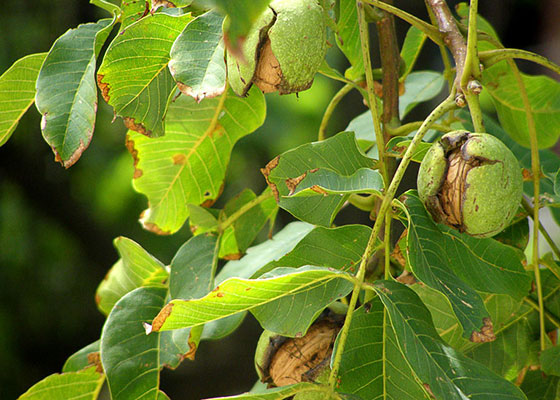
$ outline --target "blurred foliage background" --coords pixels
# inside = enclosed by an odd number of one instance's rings
[[[113,121],[112,109],[100,100],[94,141],[78,163],[68,171],[55,162],[52,152],[42,139],[39,124],[39,115],[33,106],[21,122],[10,141],[0,149],[0,364],[4,371],[0,377],[0,399],[14,399],[43,377],[59,371],[69,355],[98,338],[104,319],[95,307],[94,294],[98,284],[118,257],[111,240],[121,235],[135,240],[163,262],[168,264],[178,248],[191,235],[187,226],[171,237],[159,237],[143,230],[136,220],[146,205],[146,199],[132,190],[132,159],[124,147],[125,128],[120,120]],[[296,96],[267,95],[268,113],[264,126],[238,143],[232,156],[224,192],[217,206],[246,187],[261,192],[266,183],[258,170],[276,155],[298,145],[315,139],[324,108],[341,84],[318,77],[311,89]],[[247,391],[256,380],[252,358],[260,328],[251,316],[235,334],[221,341],[202,343],[194,362],[186,361],[175,371],[165,371],[162,376],[162,388],[173,400],[202,398]],[[107,15],[84,0],[22,0],[3,7],[0,13],[0,75],[16,60],[28,54],[47,51],[58,36],[81,23],[93,21]],[[560,58],[560,2],[555,0],[480,1],[480,13],[493,23],[507,48],[513,46],[541,53],[558,63]],[[351,119],[366,110],[358,95],[352,92],[337,110],[329,127],[330,134],[343,130]],[[429,44],[422,54],[419,63],[421,69],[441,69],[436,49]],[[423,3],[400,0],[394,4],[427,19]],[[342,71],[346,66],[341,54],[332,48],[328,55],[330,63]],[[337,222],[368,222],[365,215],[346,211]],[[422,119],[428,107],[419,107],[407,119]],[[526,72],[545,73],[535,65],[521,64]],[[398,20],[398,32],[401,43],[408,26]],[[291,216],[281,212],[276,228],[291,220]]]

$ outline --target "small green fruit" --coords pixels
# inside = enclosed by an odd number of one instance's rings
[[[517,160],[511,151],[497,138],[485,133],[473,133],[462,130],[451,132],[443,136],[440,141],[434,144],[423,159],[418,176],[418,189],[420,198],[436,222],[444,224],[476,237],[490,237],[498,233],[508,226],[518,210],[522,194],[522,174]]]
[[[255,23],[248,35],[242,47],[243,59],[236,59],[229,53],[227,61],[228,79],[233,90],[239,95],[245,95],[253,83],[266,93],[277,91],[281,94],[286,94],[303,91],[310,87],[315,75],[323,61],[326,51],[326,31],[323,10],[316,0],[273,0],[265,11]]]

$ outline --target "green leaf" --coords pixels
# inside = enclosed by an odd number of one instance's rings
[[[515,141],[526,147],[530,147],[530,140],[526,114],[517,81],[512,71],[505,60],[483,70],[482,83],[485,89],[490,93],[501,124],[505,130]],[[532,76],[521,74],[527,93],[533,114],[537,136],[539,148],[545,148],[553,146],[560,136],[560,83],[546,76]]]
[[[92,361],[90,358],[90,354],[95,354],[96,352],[99,357],[100,343],[100,339],[94,342],[81,349],[68,358],[65,363],[62,369],[62,373],[71,372],[76,372],[81,370],[91,365]]]
[[[306,382],[303,382],[292,385],[275,388],[258,390],[259,391],[249,392],[232,396],[211,398],[214,400],[281,400],[299,393],[314,392],[318,392],[318,385]]]
[[[384,308],[378,296],[370,304],[371,308],[361,307],[354,312],[340,365],[338,391],[357,395],[364,399],[383,398],[389,400],[406,400],[429,399],[423,388],[414,378],[414,374],[400,350],[392,327],[387,323],[384,330]]]
[[[215,12],[211,11],[198,17],[186,26],[182,33],[177,37],[170,51],[169,69],[173,77],[177,82],[178,88],[186,95],[192,96],[198,103],[205,98],[215,97],[223,93],[225,88],[226,73],[224,47],[222,37],[222,29],[223,17]]]
[[[219,226],[217,218],[209,209],[197,205],[189,204],[187,206],[189,217],[189,223],[191,232],[195,235],[197,235],[209,232],[217,232]]]
[[[527,396],[527,400],[557,400],[560,396],[560,377],[552,376],[545,377],[540,371],[528,371],[522,383],[521,388]]]
[[[280,258],[293,249],[296,245],[307,233],[313,229],[312,225],[297,221],[290,223],[270,239],[256,246],[249,248],[246,255],[239,260],[228,261],[216,276],[216,282],[218,285],[227,279],[232,277],[245,278],[250,278],[256,274],[264,265],[276,259]],[[241,312],[222,319],[216,320],[205,324],[202,339],[212,340],[219,339],[228,335],[234,331],[241,323],[247,312]]]
[[[507,294],[517,299],[521,299],[528,293],[531,279],[521,264],[521,255],[515,250],[492,239],[478,239],[441,225],[436,225],[428,214],[415,191],[410,191],[405,194],[405,203],[410,216],[408,239],[408,251],[410,263],[416,277],[429,286],[445,294],[451,303],[454,311],[464,328],[463,336],[474,341],[487,340],[492,337],[490,321],[486,320],[488,314],[480,297],[473,289],[494,293]],[[490,329],[488,337],[479,331],[482,325],[485,325],[484,330]]]
[[[122,296],[135,289],[142,286],[162,286],[169,276],[162,263],[149,254],[138,244],[130,239],[123,237],[119,237],[114,240],[114,244],[121,258],[113,266],[106,277],[99,286],[96,293],[96,300],[98,304],[98,308],[106,315],[110,313],[114,305]]]
[[[92,138],[97,108],[97,90],[95,82],[96,59],[113,26],[112,19],[104,19],[94,23],[84,24],[69,30],[55,41],[44,61],[37,79],[35,100],[37,108],[42,115],[41,129],[46,142],[52,147],[56,160],[60,162],[67,168],[74,164],[89,145]]]
[[[399,97],[399,114],[401,120],[418,104],[435,98],[441,91],[444,85],[445,80],[442,74],[434,71],[419,71],[408,74],[404,82],[405,90],[404,94]]]
[[[455,399],[462,399],[485,400],[491,398],[496,400],[507,399],[525,399],[523,393],[514,385],[490,371],[484,366],[466,357],[449,346],[440,338],[435,329],[429,312],[420,299],[411,289],[402,284],[392,281],[379,281],[374,284],[374,288],[380,297],[388,312],[399,346],[415,373],[424,384],[428,385],[435,398],[450,400]]]
[[[142,324],[151,320],[163,305],[168,291],[164,288],[148,287],[143,287],[134,290],[120,299],[109,315],[102,330],[101,341],[101,359],[107,378],[109,389],[113,400],[137,398],[157,398],[159,390],[160,347],[160,334],[147,335]]]
[[[20,396],[18,400],[64,400],[73,399],[96,400],[104,380],[104,374],[96,372],[95,366],[81,371],[50,375],[41,381],[32,386],[29,390]]]
[[[35,83],[41,66],[47,54],[48,53],[40,53],[26,56],[18,60],[6,71],[0,77],[0,146],[7,142],[13,132],[16,128],[20,120],[35,100]]]
[[[136,166],[134,188],[148,197],[149,209],[144,212],[142,222],[145,228],[160,233],[174,233],[182,226],[188,216],[188,204],[212,204],[220,194],[231,151],[236,141],[258,128],[264,121],[266,110],[264,95],[255,87],[246,98],[239,98],[229,90],[222,104],[221,98],[209,99],[199,104],[191,97],[181,96],[170,106],[166,121],[166,136],[155,139],[151,139],[135,132],[128,132],[128,146],[135,159]]]
[[[276,202],[267,189],[264,190],[267,192],[260,195],[263,196],[269,195],[269,198],[255,205],[236,218],[232,225],[227,227],[223,234],[220,246],[220,258],[233,259],[239,259],[255,239],[270,218],[272,221],[275,217],[278,209]],[[241,211],[244,206],[246,206],[257,199],[255,193],[249,189],[246,189],[227,202],[220,215],[220,220],[224,222],[231,218],[235,218],[235,213]]]
[[[349,194],[341,194],[325,195],[321,193],[311,197],[290,197],[304,179],[320,170],[328,170],[337,175],[337,179],[344,180],[363,168],[373,168],[374,160],[365,156],[358,146],[353,132],[344,132],[320,142],[305,144],[282,154],[274,159],[262,170],[280,206],[301,220],[318,225],[329,226]],[[370,190],[380,190],[378,186]]]
[[[303,335],[319,312],[327,305],[348,293],[352,286],[348,281],[352,281],[352,277],[343,272],[314,266],[307,266],[296,269],[290,268],[279,268],[258,279],[250,279],[230,278],[223,282],[204,298],[191,300],[173,300],[163,308],[153,322],[152,327],[154,331],[169,330],[195,326],[219,319],[244,311],[250,310],[266,329],[277,333],[275,323],[289,324],[290,331]],[[309,298],[306,303],[292,304],[289,310],[280,309],[272,316],[265,312],[261,313],[259,307],[289,295],[309,292],[320,286],[325,286],[325,291],[319,296],[314,296]],[[283,314],[282,322],[276,317]],[[331,282],[328,292],[326,289]]]
[[[542,371],[547,374],[550,375],[560,376],[560,346],[556,345],[556,346],[549,348],[542,352],[540,356],[541,366]]]
[[[493,237],[493,239],[505,244],[516,248],[524,252],[528,244],[530,235],[529,228],[529,222],[527,217],[507,227],[504,231],[503,231]]]
[[[121,11],[120,7],[106,0],[90,0],[90,4],[92,4],[114,15],[119,15]]]
[[[192,19],[190,13],[177,17],[159,13],[143,18],[129,26],[112,41],[106,53],[97,75],[97,81],[106,102],[114,108],[115,114],[122,117],[127,127],[148,136],[158,137],[164,134],[164,119],[167,109],[168,99],[174,87],[174,82],[167,68],[170,58],[169,52],[173,43],[182,30]]]
[[[397,136],[390,139],[386,146],[387,148],[387,153],[402,158],[409,146],[412,141],[411,139],[405,137],[401,137]],[[420,142],[413,153],[412,160],[416,162],[421,163],[425,155],[432,145],[432,143]]]
[[[417,58],[421,51],[425,42],[427,35],[419,29],[412,25],[407,32],[401,50],[401,58],[405,65],[405,73],[401,76],[400,80],[404,81],[409,74],[411,73]]]
[[[122,11],[121,20],[121,32],[130,25],[144,17],[149,15],[150,7],[148,0],[122,0],[120,7]]]
[[[374,145],[375,151],[375,155],[371,154],[371,151],[367,153],[374,158],[378,157],[377,149],[375,147],[375,136],[372,117],[369,110],[365,112],[352,119],[344,131],[354,132],[356,139],[360,148],[365,151],[369,149]]]
[[[338,34],[336,36],[336,43],[349,61],[352,66],[346,71],[345,76],[351,80],[355,80],[364,75],[364,68],[360,42],[359,29],[356,5],[355,0],[340,0],[337,21]]]
[[[241,52],[240,48],[253,24],[258,18],[267,8],[270,0],[253,0],[249,1],[241,0],[210,0],[214,5],[228,17],[225,24],[225,37],[226,43],[231,52]]]
[[[210,235],[198,235],[188,240],[177,252],[171,262],[169,285],[169,290],[171,299],[191,299],[203,297],[212,289],[212,272],[214,263],[215,253],[217,249],[217,237]]]

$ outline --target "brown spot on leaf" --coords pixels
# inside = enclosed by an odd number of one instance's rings
[[[233,253],[223,256],[224,261],[225,260],[238,260],[242,257],[242,253]]]
[[[96,372],[100,373],[104,372],[100,356],[100,352],[92,352],[87,355],[88,366],[96,366]]]
[[[191,87],[180,82],[177,82],[177,86],[182,93],[195,99],[196,102],[199,103],[206,98],[213,98],[223,94],[225,88],[225,84],[223,87],[210,91],[197,92],[193,91],[192,87]]]
[[[154,319],[152,323],[152,331],[157,332],[159,331],[171,313],[173,307],[173,303],[168,303],[158,314]]]
[[[242,50],[243,49],[243,45],[246,39],[246,36],[239,36],[236,41],[232,42],[227,31],[224,35],[224,43],[228,51],[228,54],[231,54],[241,62],[246,63],[247,61],[244,54]]]
[[[176,8],[175,4],[170,1],[166,0],[151,0],[151,2],[152,6],[150,11],[153,15],[158,8],[162,7],[171,8]]]
[[[145,126],[140,123],[137,123],[134,118],[130,117],[124,117],[123,119],[125,126],[129,129],[140,133],[146,136],[150,137],[152,136],[152,132],[146,129]]]
[[[261,168],[261,172],[265,178],[265,179],[271,190],[274,195],[276,202],[279,202],[279,192],[277,188],[276,184],[275,184],[269,180],[269,176],[272,170],[278,166],[280,158],[279,156],[278,156],[273,159],[263,168]]]
[[[311,190],[315,192],[323,195],[326,196],[328,195],[327,191],[320,187],[321,186],[316,185],[312,185],[310,188]]]
[[[522,168],[522,177],[524,181],[531,181],[533,177],[532,171],[526,168]]]
[[[191,340],[188,340],[189,347],[189,351],[188,352],[184,354],[183,358],[186,358],[192,361],[196,360],[195,359],[195,355],[197,350],[197,343]]]
[[[216,297],[222,298],[223,296],[224,298],[224,293],[222,292],[218,292],[216,295]]]
[[[109,92],[110,89],[108,84],[103,82],[102,81],[105,75],[101,74],[97,74],[97,82],[102,94],[102,96],[107,103],[109,103],[110,99]]]
[[[174,164],[177,165],[182,165],[186,164],[187,158],[185,154],[181,153],[173,155],[172,159]]]
[[[223,185],[221,185],[217,195],[213,198],[208,199],[201,203],[201,206],[207,208],[212,207],[212,206],[221,195],[223,193],[224,187],[224,183],[221,184]],[[208,193],[205,193],[205,196],[209,196],[212,194]]]
[[[425,383],[423,383],[423,386],[430,396],[431,398],[436,399],[435,395],[433,393],[429,384]]]
[[[480,331],[473,331],[470,337],[470,341],[477,343],[482,343],[494,341],[496,337],[493,330],[493,326],[492,322],[490,318],[487,317],[483,319],[483,325]]]
[[[287,187],[289,190],[289,195],[293,195],[297,188],[297,185],[307,176],[307,172],[306,172],[301,175],[297,177],[293,178],[290,178],[286,179],[285,183]]]
[[[132,156],[133,158],[133,162],[134,170],[133,179],[137,179],[141,177],[143,175],[143,171],[142,170],[137,168],[137,167],[139,160],[138,156],[138,152],[135,148],[135,144],[133,140],[131,140],[130,135],[127,134],[125,140],[125,145],[128,151]]]
[[[172,233],[169,231],[165,231],[160,228],[157,224],[150,222],[146,222],[142,221],[142,224],[145,229],[151,232],[155,233],[159,235],[169,235]]]
[[[407,285],[411,285],[416,283],[417,281],[413,274],[405,270],[402,273],[396,280],[401,283]]]

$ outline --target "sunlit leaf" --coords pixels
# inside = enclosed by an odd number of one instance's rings
[[[47,54],[48,53],[40,53],[26,56],[18,60],[7,70],[0,77],[0,146],[7,142],[10,137],[17,126],[19,121],[35,100],[35,83],[41,66]]]
[[[447,296],[464,329],[463,336],[474,341],[490,341],[493,335],[488,315],[481,298],[473,289],[494,293],[507,294],[517,299],[521,299],[528,293],[531,279],[521,264],[521,255],[515,250],[492,239],[478,239],[441,225],[436,225],[428,214],[415,191],[410,191],[405,194],[405,201],[410,217],[408,239],[409,259],[414,273],[418,279]]]
[[[59,374],[54,374],[47,377],[34,385],[17,399],[21,400],[64,400],[73,399],[96,400],[104,380],[104,375],[96,371],[96,367],[92,367],[78,372],[70,372]]]
[[[90,365],[94,364],[93,360],[100,363],[99,355],[100,347],[100,340],[97,340],[81,349],[68,358],[65,363],[62,369],[62,373],[69,372],[74,372],[79,371]]]
[[[524,395],[516,386],[495,374],[484,366],[466,357],[443,342],[434,328],[430,313],[415,293],[409,288],[402,284],[392,281],[379,281],[373,286],[387,309],[400,348],[403,352],[412,368],[423,383],[428,386],[435,397],[448,400],[457,399],[485,400],[490,398],[498,400],[504,399],[525,399]]]
[[[182,33],[178,36],[173,45],[170,52],[171,59],[169,63],[169,69],[179,88],[185,94],[191,96],[199,102],[205,98],[218,96],[223,93],[225,88],[226,70],[224,58],[225,57],[222,36],[222,29],[223,17],[215,12],[211,11],[198,17],[186,26]]]
[[[93,134],[97,109],[97,90],[95,79],[96,59],[112,28],[112,19],[104,19],[94,23],[84,24],[69,30],[56,40],[45,59],[38,76],[36,86],[37,91],[35,99],[37,108],[42,115],[41,130],[46,141],[52,148],[57,161],[67,168],[74,164],[89,145]]]
[[[403,80],[411,73],[417,58],[419,54],[422,49],[426,39],[427,35],[419,29],[412,25],[407,32],[400,53],[402,61],[405,65],[405,72],[400,79]]]
[[[189,223],[191,232],[195,235],[202,234],[208,232],[216,232],[218,229],[218,222],[217,217],[220,210],[211,210],[207,208],[197,205],[189,204],[187,207],[189,215]]]
[[[109,314],[115,303],[123,296],[129,292],[141,286],[162,286],[168,277],[168,273],[165,270],[163,264],[148,253],[137,243],[127,238],[119,237],[114,240],[114,244],[121,258],[113,266],[106,277],[99,286],[96,293],[96,299],[98,304],[98,308],[105,314]]]
[[[368,306],[368,308],[362,307],[354,312],[342,356],[339,373],[339,391],[357,395],[364,399],[384,398],[394,400],[407,400],[430,399],[422,386],[414,379],[414,375],[398,346],[393,328],[390,326],[388,318],[384,323],[384,307],[377,296]],[[382,328],[385,323],[385,332]]]
[[[175,84],[167,67],[170,59],[169,51],[176,38],[184,28],[192,19],[190,13],[177,17],[159,13],[147,16],[129,26],[111,42],[97,75],[97,81],[106,102],[113,107],[116,114],[122,117],[127,127],[148,136],[160,136],[164,134],[164,118],[167,110],[168,98]]]
[[[293,336],[297,334],[303,335],[321,310],[332,302],[348,293],[351,289],[350,277],[345,273],[340,271],[318,267],[307,266],[296,269],[290,268],[279,268],[258,279],[250,279],[230,278],[223,282],[208,295],[201,299],[187,300],[173,300],[163,308],[153,322],[152,326],[155,331],[176,329],[195,326],[244,311],[251,311],[264,328],[276,332],[276,323],[290,324],[289,329]],[[294,304],[288,309],[277,309],[275,315],[271,316],[266,312],[260,312],[259,307],[289,295],[308,292],[319,286],[324,286],[325,290],[319,295],[308,298],[307,302]],[[278,319],[277,315],[285,315],[284,321]]]
[[[182,226],[188,216],[188,204],[201,205],[210,205],[219,197],[233,145],[242,137],[254,131],[263,123],[265,116],[265,103],[263,94],[256,88],[245,98],[240,98],[229,91],[222,106],[219,98],[207,99],[199,105],[192,97],[181,96],[170,106],[166,121],[166,136],[152,140],[136,132],[128,131],[128,147],[135,159],[135,173],[134,188],[148,197],[149,209],[144,212],[142,219],[145,228],[158,233],[174,233]]]
[[[335,136],[320,142],[305,144],[282,154],[270,162],[263,170],[268,183],[276,197],[280,207],[288,211],[301,220],[319,225],[329,226],[351,191],[343,192],[347,194],[330,194],[322,193],[319,188],[316,196],[309,197],[291,197],[301,183],[305,186],[305,180],[312,175],[322,170],[328,170],[331,177],[336,177],[337,181],[332,187],[337,188],[345,186],[341,183],[361,169],[374,167],[374,160],[366,157],[357,145],[353,132],[342,132]],[[378,190],[382,188],[376,185],[368,190]]]
[[[90,3],[105,10],[110,13],[114,15],[117,15],[121,12],[121,8],[107,0],[90,0]]]
[[[142,18],[149,15],[150,7],[149,0],[122,0],[120,8],[122,10],[120,31],[122,31],[130,25]]]
[[[364,70],[363,59],[361,50],[359,29],[356,5],[356,1],[352,0],[340,0],[337,18],[337,23],[338,31],[336,35],[336,43],[350,62],[351,66],[344,75],[349,79],[354,80],[364,75]]]
[[[409,74],[404,81],[405,93],[399,97],[399,115],[402,120],[418,103],[430,100],[437,96],[441,91],[445,82],[442,74],[434,71],[417,71]]]

